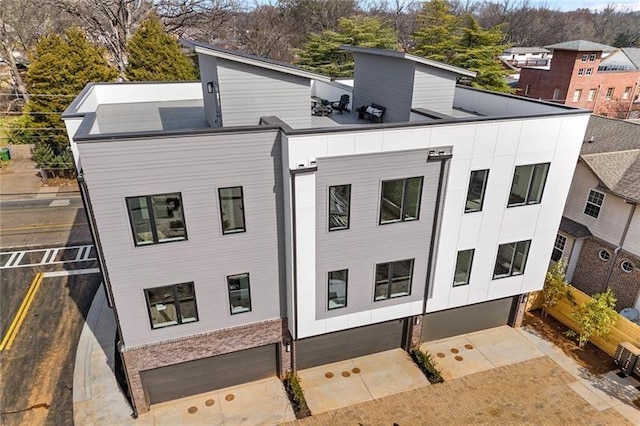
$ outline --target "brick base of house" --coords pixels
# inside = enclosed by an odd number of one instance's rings
[[[280,342],[280,373],[281,377],[292,368],[290,353],[286,352],[286,345],[281,344],[290,338],[286,319],[277,319],[188,337],[144,346],[121,349],[133,404],[138,414],[143,414],[149,411],[149,405],[144,393],[140,372],[156,368],[169,366],[181,363],[263,346]]]
[[[640,292],[640,269],[636,266],[640,264],[640,258],[622,250],[615,254],[616,246],[595,238],[590,238],[584,241],[572,280],[572,285],[584,292],[591,295],[605,291],[607,287],[611,287],[618,301],[616,307],[618,311],[624,308],[633,306]],[[635,266],[630,274],[622,270],[621,265],[624,261],[630,262]],[[608,261],[601,260],[598,253],[602,250],[606,250],[610,256]],[[611,267],[611,274],[607,284],[607,275]]]

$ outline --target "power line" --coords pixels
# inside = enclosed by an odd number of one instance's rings
[[[32,97],[74,97],[79,96],[76,94],[35,94],[29,93],[25,95],[17,93],[1,92],[0,91],[0,96],[8,96],[23,97],[27,96]]]

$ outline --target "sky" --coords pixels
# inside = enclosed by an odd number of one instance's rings
[[[591,1],[587,0],[533,0],[531,2],[532,6],[536,6],[538,4],[547,6],[550,8],[565,11],[575,10],[579,8],[588,8],[592,10],[596,9],[600,10],[611,4],[618,7],[626,7],[633,11],[640,11],[640,0],[614,0],[610,1],[596,0]]]

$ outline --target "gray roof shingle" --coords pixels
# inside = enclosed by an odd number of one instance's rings
[[[573,41],[563,42],[545,46],[548,49],[560,50],[581,51],[612,51],[617,49],[611,46],[584,40],[575,40]]]
[[[640,48],[631,47],[627,47],[625,48],[621,48],[621,49],[626,56],[631,60],[638,69],[640,69]]]
[[[559,227],[560,231],[564,232],[576,238],[583,238],[593,236],[588,227],[563,216]]]

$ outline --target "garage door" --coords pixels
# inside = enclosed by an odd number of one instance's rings
[[[262,347],[201,359],[141,372],[143,387],[150,404],[154,404],[226,387],[261,379],[277,375],[277,345],[268,345]]]
[[[322,335],[303,339],[297,342],[296,353],[298,369],[303,369],[388,350],[402,346],[405,324],[405,320],[403,319]]]
[[[509,324],[513,309],[517,304],[518,297],[511,297],[502,299],[427,314],[423,317],[422,338],[423,342],[431,341],[490,328],[496,327]]]

